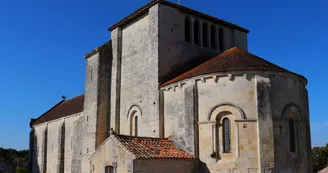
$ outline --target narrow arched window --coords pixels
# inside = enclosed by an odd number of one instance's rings
[[[191,33],[190,35],[191,31],[190,33],[191,29],[191,24],[190,19],[191,18],[187,17],[185,19],[185,41],[187,42],[191,42]]]
[[[138,136],[138,116],[135,116],[134,119],[134,136]]]
[[[202,34],[203,38],[203,46],[205,47],[209,47],[209,43],[208,38],[209,37],[208,32],[208,25],[205,23],[203,23],[202,31],[203,35]]]
[[[199,32],[199,24],[198,20],[195,20],[193,25],[194,35],[194,44],[199,45],[200,45]]]
[[[223,138],[223,152],[225,153],[229,153],[230,151],[230,134],[231,136],[230,131],[230,120],[228,118],[224,118],[222,122],[223,124],[222,132]]]
[[[219,43],[219,50],[222,51],[224,50],[224,33],[223,28],[219,28],[219,39],[218,37]]]
[[[216,42],[217,35],[216,28],[213,24],[211,27],[211,48],[216,49],[217,49],[217,40]]]
[[[289,140],[290,148],[290,152],[294,152],[296,151],[296,147],[295,134],[295,123],[292,117],[291,119],[290,117],[289,122]]]

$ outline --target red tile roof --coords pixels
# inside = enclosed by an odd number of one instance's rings
[[[305,77],[299,75],[285,69],[274,64],[259,57],[239,48],[234,47],[214,57],[207,61],[188,71],[160,85],[163,86],[170,84],[189,78],[200,75],[209,74],[219,72],[235,71],[244,70],[249,70],[270,71],[285,72],[297,75],[305,79]]]
[[[155,5],[159,3],[162,4],[175,8],[183,12],[193,15],[198,16],[213,22],[216,23],[220,23],[220,24],[232,27],[244,32],[248,33],[250,31],[247,29],[243,28],[239,26],[223,20],[216,18],[200,12],[187,7],[170,2],[167,0],[152,0],[151,2],[140,8],[131,14],[115,24],[110,27],[109,30],[111,31],[118,27],[121,27],[125,25],[139,17],[148,12],[149,9]]]
[[[318,172],[319,173],[328,173],[328,167]]]
[[[81,95],[68,100],[62,101],[57,104],[34,121],[32,124],[34,125],[53,120],[64,117],[70,115],[78,113],[83,111],[84,101],[84,94]]]
[[[169,138],[160,138],[142,137],[138,137],[114,134],[112,133],[118,141],[122,144],[124,148],[134,155],[138,159],[195,159],[196,157],[184,151],[175,145],[173,141],[168,139]]]

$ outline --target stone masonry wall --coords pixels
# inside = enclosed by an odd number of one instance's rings
[[[60,139],[63,137],[61,135],[62,125],[65,124],[65,139],[64,168],[64,172],[71,173],[71,167],[72,163],[74,142],[73,138],[75,133],[73,127],[76,120],[82,117],[82,113],[76,113],[78,114],[71,115],[58,119],[48,122],[40,124],[33,126],[35,132],[34,141],[35,142],[34,147],[35,152],[33,153],[37,155],[32,156],[33,160],[32,173],[46,172],[49,173],[58,173],[59,169],[61,148],[61,143]],[[47,128],[47,140],[45,137],[45,131]],[[47,142],[47,147],[44,146],[45,139]],[[46,171],[43,171],[43,167],[47,169]],[[46,157],[46,167],[45,164],[45,155]],[[47,151],[43,151],[46,147]],[[47,152],[46,156],[44,152]]]
[[[181,74],[181,72],[186,71],[188,67],[193,66],[198,62],[202,62],[218,54],[219,50],[217,49],[207,48],[203,46],[199,46],[185,41],[185,18],[188,17],[190,18],[192,22],[197,19],[200,25],[199,28],[200,41],[202,42],[202,24],[207,23],[209,27],[208,33],[209,37],[208,41],[212,37],[211,35],[210,29],[212,25],[218,30],[220,27],[224,29],[224,51],[235,46],[241,47],[243,49],[247,50],[247,34],[240,31],[234,31],[232,28],[218,24],[210,22],[199,17],[193,16],[182,12],[177,9],[161,4],[159,6],[159,75],[159,79],[160,83],[164,82],[171,78]],[[193,33],[193,27],[191,27],[191,33]],[[193,34],[192,39],[193,41]]]
[[[131,107],[136,106],[140,108],[142,113],[138,118],[138,130],[139,136],[148,136],[159,137],[159,108],[158,77],[158,30],[158,6],[156,5],[149,10],[149,13],[142,16],[137,20],[122,28],[122,51],[120,95],[120,133],[130,135],[130,122],[128,119],[129,115],[128,114]]]
[[[308,102],[307,93],[305,86],[306,85],[304,80],[294,76],[271,75],[270,79],[272,87],[272,91],[271,96],[274,109],[273,109],[274,137],[275,141],[274,145],[275,149],[275,166],[278,173],[283,172],[312,173],[310,158],[311,160],[311,146],[309,132],[309,118],[307,102]],[[296,119],[296,152],[291,152],[289,146],[289,131],[288,116],[294,115]]]
[[[90,158],[91,168],[91,173],[104,173],[105,171],[105,167],[108,166],[113,166],[115,169],[117,173],[128,173],[128,172],[132,173],[133,171],[133,162],[134,156],[125,151],[121,146],[117,144],[117,141],[111,137],[109,137],[104,143],[100,145],[98,149],[95,152]]]

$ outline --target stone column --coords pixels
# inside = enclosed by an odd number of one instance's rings
[[[269,77],[256,75],[256,80],[257,102],[257,106],[258,130],[257,128],[258,134],[258,173],[266,173],[274,170],[274,140],[273,131],[272,108],[271,97],[270,99],[271,87]]]
[[[120,132],[120,108],[121,78],[121,71],[122,51],[122,29],[119,27],[112,31],[111,35],[112,41],[112,48],[113,52],[112,54],[113,58],[112,62],[111,85],[111,109],[110,107],[111,112],[110,114],[111,118],[110,127],[114,129],[117,134],[121,133]]]

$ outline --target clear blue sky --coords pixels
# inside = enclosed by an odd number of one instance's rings
[[[28,0],[0,0],[0,53],[1,60],[0,67],[0,147],[22,149],[28,148],[29,126],[29,118],[37,117],[61,100],[61,95],[65,94],[70,98],[84,92],[85,62],[83,55],[105,42],[111,37],[107,28],[151,0]],[[307,77],[309,83],[307,87],[309,91],[311,123],[312,129],[312,142],[313,146],[324,145],[328,140],[328,119],[328,112],[324,110],[328,103],[328,79],[327,75],[328,53],[328,19],[328,1],[309,0],[305,1],[299,0],[277,0],[273,1],[253,0],[248,1],[242,0],[231,1],[227,0],[181,0],[183,5],[190,7],[247,28],[251,31],[249,35],[249,51],[270,61]]]

